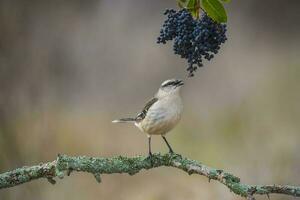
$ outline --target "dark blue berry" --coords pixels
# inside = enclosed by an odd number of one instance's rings
[[[167,17],[160,31],[160,35],[157,39],[157,43],[161,43],[165,44],[167,41],[174,40],[173,47],[174,53],[179,55],[183,58],[187,60],[188,64],[187,72],[189,70],[189,75],[193,77],[193,74],[198,68],[203,66],[202,59],[211,60],[214,56],[214,54],[217,54],[221,44],[227,40],[226,35],[226,24],[220,24],[214,21],[208,16],[204,13],[199,20],[195,20],[189,12],[185,9],[178,11],[171,9],[167,9],[164,13]]]

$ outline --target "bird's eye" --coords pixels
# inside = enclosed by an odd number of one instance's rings
[[[176,82],[172,81],[171,81],[169,82],[168,82],[162,85],[162,87],[165,87],[172,86],[176,85]]]

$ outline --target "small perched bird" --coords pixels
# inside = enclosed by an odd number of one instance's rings
[[[170,153],[175,153],[174,152],[167,140],[165,136],[171,129],[175,127],[179,121],[181,117],[183,106],[180,95],[180,87],[184,84],[182,80],[175,79],[171,79],[163,82],[155,96],[145,105],[142,111],[136,117],[132,118],[124,118],[112,121],[114,123],[121,123],[132,122],[143,132],[147,134],[148,138],[149,156],[152,156],[151,147],[151,135],[161,135],[163,139],[167,145],[169,149]]]

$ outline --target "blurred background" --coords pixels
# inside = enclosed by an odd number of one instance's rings
[[[228,28],[228,40],[216,57],[196,72],[196,77],[187,79],[186,62],[173,53],[171,45],[156,45],[156,39],[164,19],[163,12],[166,8],[176,8],[175,0],[156,1],[142,0],[111,1],[107,0],[74,1],[0,0],[0,173],[25,165],[31,165],[54,160],[58,153],[93,156],[113,156],[118,155],[131,156],[147,154],[147,137],[131,125],[110,123],[113,119],[135,115],[154,94],[162,81],[173,77],[186,79],[182,93],[185,108],[181,123],[167,136],[176,152],[211,166],[224,169],[237,175],[247,184],[285,184],[300,185],[300,105],[300,36],[300,1],[259,0],[235,1],[226,5],[229,17]],[[0,200],[106,199],[140,200],[219,199],[241,199],[217,182],[208,183],[207,177],[190,176],[176,169],[159,168],[139,173],[131,177],[127,175],[103,175],[101,184],[97,184],[91,175],[84,173],[75,173],[53,186],[43,179],[0,191]],[[153,139],[154,152],[167,152],[167,148],[159,136]],[[271,195],[271,199],[294,199],[286,196]],[[268,199],[264,195],[256,199]]]

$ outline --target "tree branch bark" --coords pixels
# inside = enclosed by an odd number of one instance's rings
[[[100,174],[125,173],[133,175],[146,168],[146,170],[162,166],[178,168],[188,173],[189,175],[194,174],[205,176],[210,180],[216,180],[228,187],[232,192],[248,199],[254,199],[254,195],[267,195],[274,193],[289,195],[297,197],[300,197],[300,187],[285,185],[249,185],[241,183],[239,178],[225,171],[206,166],[199,162],[181,156],[176,154],[154,154],[151,159],[141,156],[130,158],[121,156],[110,158],[98,158],[83,156],[75,157],[64,155],[58,155],[57,159],[54,161],[34,166],[27,166],[0,174],[0,189],[11,187],[41,178],[46,178],[50,183],[55,184],[55,177],[63,178],[66,174],[70,175],[71,171],[86,172],[93,174],[97,181],[101,182]]]

